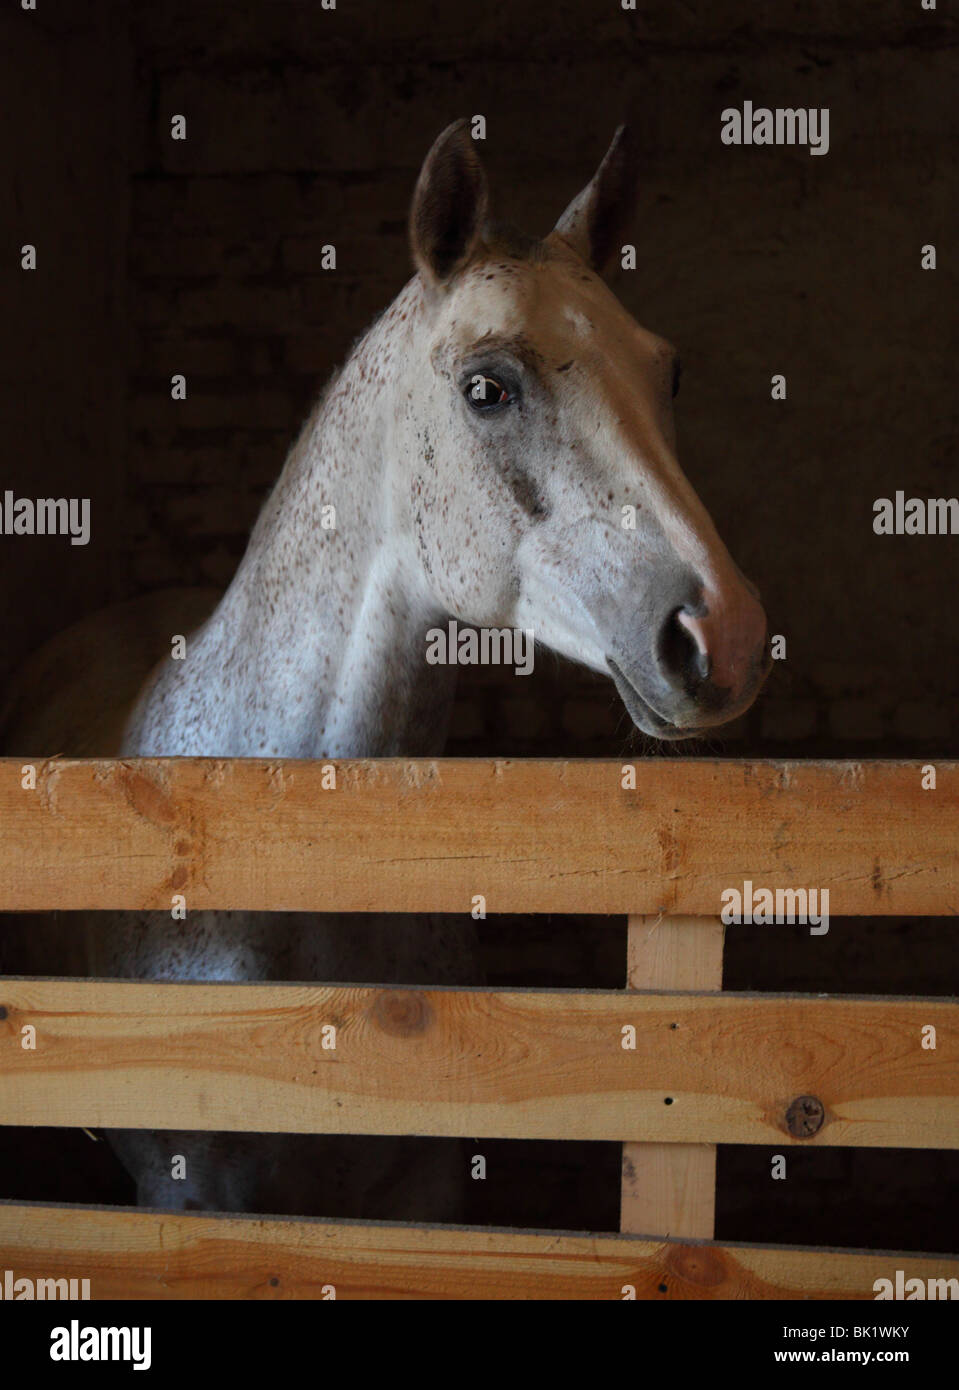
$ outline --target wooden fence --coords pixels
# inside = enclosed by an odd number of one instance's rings
[[[959,764],[935,764],[935,789],[920,764],[659,760],[635,763],[634,785],[620,762],[384,761],[322,763],[171,759],[167,760],[0,762],[0,907],[9,910],[170,908],[175,894],[197,909],[470,913],[481,894],[487,913],[563,911],[630,915],[625,991],[410,989],[300,985],[193,985],[15,978],[0,980],[0,1120],[2,1124],[612,1140],[624,1142],[620,1236],[218,1216],[0,1203],[0,1265],[31,1277],[90,1277],[95,1297],[323,1297],[467,1297],[677,1298],[872,1297],[875,1278],[959,1278],[958,1257],[715,1244],[713,1237],[717,1143],[959,1148],[959,1003],[955,1000],[723,994],[721,893],[743,885],[829,889],[829,915],[955,915],[959,906]],[[337,1052],[322,1049],[321,1028],[336,1019]],[[35,1051],[20,1045],[27,1024],[38,1029]]]

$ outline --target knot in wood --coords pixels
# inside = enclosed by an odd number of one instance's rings
[[[821,1129],[825,1118],[825,1110],[821,1101],[816,1097],[809,1095],[802,1095],[793,1100],[786,1111],[786,1122],[788,1130],[793,1137],[804,1139],[812,1137]]]
[[[726,1265],[721,1253],[716,1249],[707,1245],[677,1245],[667,1248],[664,1263],[667,1273],[698,1286],[715,1288],[724,1283],[727,1277]]]
[[[433,1014],[429,1002],[424,994],[412,991],[390,990],[379,994],[374,1003],[372,1011],[373,1022],[384,1032],[395,1037],[409,1037],[421,1034],[431,1025]]]

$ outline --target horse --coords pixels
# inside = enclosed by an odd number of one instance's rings
[[[628,128],[620,127],[596,172],[544,239],[531,238],[489,217],[487,179],[465,120],[440,133],[418,174],[408,223],[415,274],[356,346],[314,406],[252,531],[248,548],[224,596],[180,591],[138,599],[93,617],[52,641],[25,667],[7,709],[4,742],[8,750],[126,757],[178,755],[324,759],[441,754],[454,693],[455,665],[426,661],[427,634],[452,618],[475,627],[532,631],[538,644],[610,677],[635,726],[657,740],[680,740],[719,726],[750,707],[769,668],[766,616],[757,592],[737,568],[677,461],[672,401],[679,383],[676,349],[634,321],[604,279],[635,209],[638,153]],[[229,981],[276,980],[475,984],[475,942],[460,922],[374,918],[302,919],[204,911],[179,924],[160,914],[96,915],[80,934],[31,924],[34,951],[64,970],[82,944],[76,974],[152,980]],[[452,1219],[461,1211],[468,1162],[410,1165],[397,1141],[380,1141],[376,1156],[352,1165],[312,1139],[298,1173],[282,1167],[274,1137],[125,1131],[110,1136],[145,1205],[177,1209],[297,1211],[305,1192],[344,1196],[352,1215],[381,1214]],[[172,1154],[186,1156],[186,1177],[171,1177]],[[185,655],[170,651],[175,635],[185,636]]]

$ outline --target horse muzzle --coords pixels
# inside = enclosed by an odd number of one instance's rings
[[[752,585],[744,585],[731,594],[719,594],[700,587],[696,597],[669,607],[652,633],[646,630],[627,652],[617,644],[605,659],[615,686],[634,724],[648,734],[664,740],[686,739],[727,723],[743,714],[753,703],[771,667],[765,612]]]

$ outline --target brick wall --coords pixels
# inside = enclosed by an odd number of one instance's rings
[[[948,307],[955,288],[944,177],[955,127],[945,68],[956,22],[899,2],[756,6],[741,0],[640,5],[634,15],[612,0],[532,0],[488,12],[426,0],[341,0],[334,12],[302,0],[237,5],[220,0],[160,0],[135,8],[100,0],[89,8],[115,46],[63,122],[68,158],[94,144],[113,171],[97,196],[127,199],[126,246],[110,332],[124,403],[105,406],[122,438],[111,590],[114,597],[180,582],[226,584],[243,550],[249,528],[320,383],[410,273],[404,218],[423,153],[448,119],[481,111],[488,119],[487,159],[497,212],[542,233],[591,173],[619,119],[629,110],[647,153],[637,239],[641,269],[619,277],[618,291],[640,320],[681,346],[685,376],[679,407],[680,458],[738,561],[764,592],[773,630],[787,635],[789,651],[751,715],[698,751],[855,755],[959,751],[959,676],[951,598],[959,580],[959,549],[954,538],[874,538],[871,502],[899,488],[935,496],[955,488]],[[636,746],[609,683],[544,656],[530,679],[469,670],[461,680],[451,752],[600,754]],[[719,110],[743,100],[831,108],[831,153],[822,159],[796,149],[729,150],[718,142]],[[53,439],[69,433],[58,403],[38,395],[32,407]],[[940,242],[940,269],[920,272],[919,246]],[[103,465],[94,441],[70,461],[96,474]],[[188,400],[171,402],[168,381],[175,371],[188,375]],[[787,374],[788,401],[770,402],[772,372]],[[338,270],[319,269],[323,243],[337,244]],[[103,83],[126,102],[124,123],[104,101]],[[187,116],[187,141],[169,139],[170,116]],[[33,624],[38,640],[57,624],[53,608]],[[91,210],[87,235],[103,237]],[[21,624],[11,648],[29,645]]]

